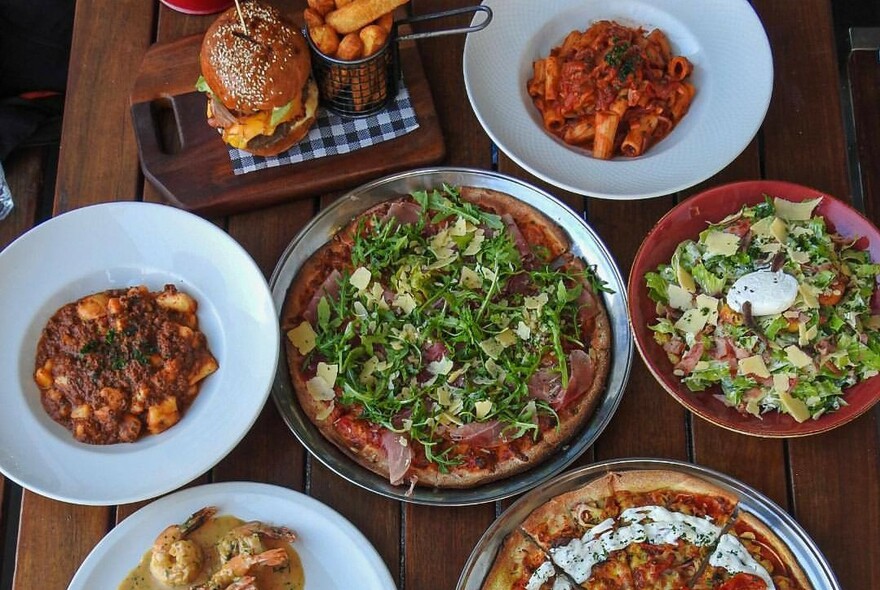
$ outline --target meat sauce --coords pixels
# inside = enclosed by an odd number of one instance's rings
[[[219,367],[208,348],[206,336],[199,331],[195,299],[167,284],[162,292],[151,292],[143,286],[99,292],[62,306],[46,324],[37,348],[34,379],[40,389],[42,405],[52,419],[66,427],[78,441],[91,444],[106,444],[135,441],[146,433],[157,434],[176,424],[197,396],[201,381]]]

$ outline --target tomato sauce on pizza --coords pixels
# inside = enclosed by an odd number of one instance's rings
[[[601,296],[605,287],[592,268],[570,253],[569,236],[539,211],[508,195],[483,188],[445,186],[387,200],[353,219],[303,264],[287,295],[282,315],[289,371],[300,407],[322,434],[359,463],[399,484],[465,488],[503,478],[539,463],[576,434],[590,418],[603,393],[610,360],[611,329]]]
[[[811,586],[799,564],[783,541],[755,516],[741,509],[736,495],[695,476],[667,470],[636,470],[607,474],[575,490],[556,496],[533,510],[503,544],[482,586],[484,590],[516,588],[527,590],[563,590],[579,588],[679,590],[809,590]]]

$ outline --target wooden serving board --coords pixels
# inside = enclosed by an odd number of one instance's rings
[[[252,172],[235,176],[226,146],[215,130],[208,125],[205,114],[206,100],[204,95],[193,89],[200,72],[198,60],[203,35],[199,34],[170,43],[153,45],[146,53],[130,96],[131,113],[143,174],[169,202],[183,209],[205,215],[225,215],[351,187],[392,172],[438,163],[445,155],[445,146],[428,84],[423,71],[417,47],[411,42],[400,44],[401,69],[420,125],[416,130],[397,138],[351,152]]]

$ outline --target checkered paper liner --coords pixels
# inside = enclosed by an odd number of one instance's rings
[[[305,138],[285,152],[269,157],[257,156],[235,148],[228,148],[234,174],[239,175],[263,169],[297,163],[326,156],[347,153],[402,136],[418,128],[419,124],[406,87],[401,82],[398,94],[393,102],[386,108],[370,116],[354,119],[343,118],[323,108],[319,109],[316,123]]]

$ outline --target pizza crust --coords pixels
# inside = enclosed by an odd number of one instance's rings
[[[666,469],[613,471],[602,475],[580,487],[550,498],[534,508],[522,521],[515,536],[522,534],[529,538],[547,554],[547,559],[553,562],[552,553],[558,547],[582,538],[592,528],[617,516],[617,511],[626,506],[646,506],[656,500],[666,499],[687,506],[689,501],[695,501],[693,515],[702,517],[700,506],[729,505],[725,523],[719,526],[719,535],[711,545],[700,546],[700,553],[687,568],[689,578],[681,582],[689,588],[707,589],[715,586],[712,580],[713,572],[725,572],[710,565],[709,560],[724,534],[731,534],[739,538],[753,558],[767,566],[767,559],[761,556],[755,544],[773,554],[783,571],[774,563],[768,569],[779,590],[813,590],[805,572],[786,543],[761,519],[741,508],[738,496],[728,490],[694,475]],[[591,576],[581,587],[630,587],[637,567],[652,570],[651,562],[645,562],[654,552],[637,551],[628,557],[636,563],[627,563],[626,554],[634,545],[625,549],[611,552],[593,567]],[[501,549],[491,570],[497,578],[504,576],[496,571],[510,562],[509,557]],[[620,524],[615,522],[609,530],[614,530]],[[579,511],[585,507],[588,511],[579,516]],[[668,566],[667,561],[662,561],[656,565]],[[662,559],[662,552],[657,552],[658,559]],[[561,564],[553,564],[562,571]]]
[[[553,455],[561,445],[572,439],[586,425],[603,396],[611,361],[611,324],[600,294],[594,294],[598,305],[597,314],[584,325],[591,330],[590,347],[595,373],[590,389],[560,411],[558,427],[543,431],[539,441],[514,450],[489,469],[451,469],[445,474],[432,465],[425,467],[412,465],[407,473],[420,486],[447,488],[469,488],[505,478],[529,469]],[[382,217],[396,200],[404,200],[406,195],[372,207],[349,222],[304,263],[290,287],[282,309],[281,322],[285,331],[299,323],[313,295],[321,286],[330,269],[350,265],[349,249],[360,218]],[[583,268],[583,262],[570,256],[570,238],[561,228],[541,212],[504,193],[482,188],[460,187],[462,198],[498,215],[510,214],[527,236],[529,243],[540,243],[548,248],[552,258],[562,257],[566,265]],[[308,368],[301,366],[305,359],[285,338],[287,362],[293,388],[302,411],[326,438],[360,465],[384,477],[389,475],[387,458],[381,446],[372,444],[354,445],[334,428],[335,411],[322,420],[317,417],[327,412],[327,402],[315,400],[306,389]]]
[[[761,520],[752,514],[741,510],[737,516],[737,520],[756,533],[759,541],[776,555],[782,565],[786,568],[787,572],[775,572],[771,574],[773,578],[782,577],[791,578],[805,590],[813,589],[805,573],[793,553],[777,534]],[[736,529],[737,522],[733,522],[731,529]]]

